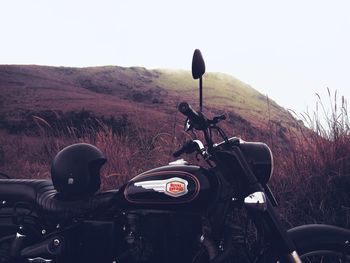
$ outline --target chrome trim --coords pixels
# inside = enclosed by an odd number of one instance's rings
[[[191,130],[192,128],[192,127],[188,118],[187,117],[187,121],[186,119],[184,130],[187,132]]]
[[[55,246],[59,246],[60,244],[60,240],[58,239],[54,239],[53,242],[54,247]]]
[[[178,177],[173,177],[168,179],[162,180],[151,180],[147,181],[135,182],[134,185],[136,187],[141,187],[145,189],[151,189],[157,192],[166,194],[167,195],[173,197],[179,197],[187,194],[188,192],[188,181]],[[174,192],[169,189],[171,183],[175,183],[173,182],[178,182],[182,184],[183,184],[183,191],[179,192]]]
[[[28,262],[37,263],[49,263],[53,261],[52,259],[46,259],[39,257],[35,257],[37,258],[28,258]]]
[[[193,140],[193,142],[195,142],[197,144],[201,154],[206,161],[209,157],[209,155],[206,149],[203,144],[200,140]]]
[[[302,261],[297,252],[295,251],[293,251],[293,252],[289,254],[289,257],[296,263],[302,263]]]
[[[25,236],[27,235],[23,235],[17,232],[16,235],[16,239],[23,238],[27,237]]]
[[[266,211],[267,207],[265,192],[259,191],[254,193],[253,193],[248,196],[244,199],[244,204],[248,207],[257,210],[262,211]]]
[[[183,159],[179,159],[175,161],[169,163],[169,165],[186,165],[189,163]]]
[[[204,150],[205,150],[205,148],[203,144],[200,140],[193,140],[193,142],[195,142],[198,146],[201,151]]]

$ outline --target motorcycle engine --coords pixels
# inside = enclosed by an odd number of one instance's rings
[[[199,249],[200,245],[199,241],[202,229],[200,216],[177,214],[164,214],[157,213],[153,214],[142,215],[138,214],[127,214],[128,228],[126,232],[125,240],[129,248],[129,254],[135,262],[193,262]],[[130,262],[130,257],[129,259],[124,262]]]

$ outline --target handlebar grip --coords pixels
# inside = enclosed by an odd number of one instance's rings
[[[195,151],[197,148],[197,144],[193,142],[195,141],[189,140],[190,141],[186,141],[182,146],[182,147],[173,153],[173,157],[178,157],[184,153],[191,153]]]
[[[189,119],[198,124],[202,123],[203,122],[203,118],[202,116],[198,114],[198,112],[193,109],[187,102],[181,102],[178,107],[178,110],[183,114],[189,118]]]

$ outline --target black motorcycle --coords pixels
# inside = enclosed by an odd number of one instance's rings
[[[304,225],[288,230],[283,227],[275,209],[277,203],[267,184],[273,171],[273,157],[268,145],[258,142],[247,142],[235,137],[229,138],[217,124],[226,118],[220,115],[209,120],[202,112],[202,77],[205,72],[205,65],[200,51],[196,50],[193,57],[192,68],[193,77],[200,80],[200,111],[196,111],[186,102],[179,103],[178,110],[187,117],[185,124],[186,131],[200,131],[205,143],[197,138],[186,142],[174,154],[174,158],[186,153],[200,155],[207,164],[202,166],[190,164],[182,159],[138,175],[117,190],[95,193],[99,185],[99,168],[106,160],[98,149],[86,144],[76,144],[61,151],[54,160],[52,171],[53,180],[0,179],[0,262],[31,262],[35,263],[52,262],[119,262],[188,262],[192,263],[247,262],[347,262],[350,258],[350,231],[329,225]],[[222,138],[222,142],[214,143],[214,134]]]

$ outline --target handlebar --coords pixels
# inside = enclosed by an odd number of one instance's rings
[[[183,115],[187,116],[190,121],[194,126],[197,130],[203,130],[207,128],[208,124],[206,117],[200,112],[195,111],[187,102],[181,102],[178,107],[178,109]]]
[[[190,140],[188,141],[186,141],[182,146],[182,147],[173,153],[173,157],[178,157],[184,153],[191,153],[195,152],[198,148],[197,144],[194,141]]]
[[[181,102],[178,107],[178,109],[179,111],[190,119],[196,122],[200,121],[201,119],[197,111],[196,111],[186,102]]]
[[[213,148],[212,133],[212,129],[216,129],[226,142],[227,141],[227,137],[220,127],[215,125],[222,120],[226,119],[225,115],[216,116],[211,120],[206,118],[204,114],[195,110],[186,102],[181,102],[178,107],[178,110],[184,115],[188,117],[188,121],[191,129],[192,127],[203,132],[204,134],[205,140],[207,144],[207,151],[201,142],[197,140],[191,141],[187,141],[180,149],[173,153],[173,157],[177,157],[184,153],[192,153],[199,150],[204,159],[208,159],[210,152]]]

